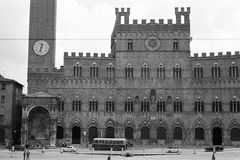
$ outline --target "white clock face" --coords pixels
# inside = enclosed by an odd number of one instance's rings
[[[145,46],[148,50],[152,51],[156,51],[160,47],[161,43],[158,37],[154,36],[149,36],[145,41]]]
[[[42,40],[40,40],[36,42],[33,47],[35,53],[38,55],[42,56],[46,54],[47,52],[48,54],[49,49],[49,45],[46,41]]]

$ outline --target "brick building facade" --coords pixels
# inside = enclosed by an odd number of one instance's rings
[[[208,57],[204,52],[201,57],[196,54],[192,57],[190,47],[191,38],[190,29],[190,8],[175,8],[176,23],[169,19],[166,24],[163,19],[155,20],[129,21],[130,9],[115,9],[116,19],[111,38],[111,53],[107,55],[95,53],[86,53],[86,57],[83,53],[64,53],[64,65],[59,69],[55,69],[56,0],[41,1],[31,0],[28,71],[28,95],[23,98],[23,125],[22,144],[29,143],[35,144],[39,143],[54,146],[65,142],[75,144],[91,143],[94,137],[124,137],[138,144],[167,144],[190,145],[213,145],[235,145],[240,143],[240,132],[239,71],[238,67],[240,62],[239,52],[223,54],[221,52],[216,55],[212,52]]]

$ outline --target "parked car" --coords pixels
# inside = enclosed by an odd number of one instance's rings
[[[181,153],[181,149],[179,147],[173,146],[169,146],[168,148],[167,146],[166,153]]]
[[[63,152],[76,152],[77,150],[77,148],[73,146],[66,146],[68,147],[64,147],[62,148]]]
[[[216,152],[219,151],[223,151],[224,149],[224,147],[222,146],[215,146],[215,150]],[[213,150],[213,146],[208,146],[210,147],[206,147],[205,150],[207,152],[212,152]]]

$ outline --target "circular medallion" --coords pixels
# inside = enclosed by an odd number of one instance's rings
[[[149,36],[145,41],[145,46],[148,50],[152,51],[156,51],[160,47],[161,43],[158,37],[154,36]]]
[[[49,49],[49,45],[46,41],[42,40],[40,40],[36,42],[33,47],[34,52],[38,55],[42,56],[46,54],[47,52],[48,54]]]

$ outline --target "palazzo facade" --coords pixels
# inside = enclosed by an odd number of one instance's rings
[[[222,52],[214,53],[191,56],[190,43],[192,39],[190,31],[190,8],[175,8],[175,23],[169,18],[165,24],[163,19],[155,20],[134,20],[131,24],[129,20],[130,8],[115,9],[116,19],[112,33],[110,46],[111,50],[109,54],[64,52],[64,65],[57,69],[55,65],[56,12],[56,0],[31,0],[30,17],[28,64],[28,95],[23,97],[22,126],[22,144],[33,144],[49,145],[53,147],[62,143],[77,144],[92,143],[93,138],[98,137],[125,138],[137,144],[182,145],[240,145],[240,92],[239,87],[240,83],[239,72],[240,57],[239,52],[222,54]]]

